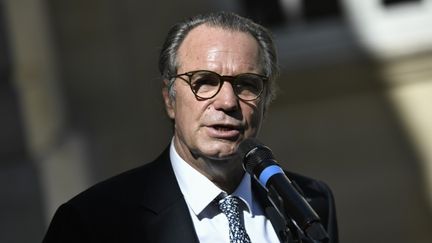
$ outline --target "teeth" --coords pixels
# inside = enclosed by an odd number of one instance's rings
[[[218,130],[223,131],[227,131],[232,130],[232,129],[228,127],[216,126],[215,128]]]

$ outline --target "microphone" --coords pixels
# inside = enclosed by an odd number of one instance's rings
[[[327,233],[321,223],[319,217],[303,196],[299,192],[296,188],[296,184],[292,183],[276,161],[271,150],[256,139],[245,139],[239,146],[239,151],[243,159],[243,166],[246,171],[264,187],[268,193],[268,198],[273,205],[285,219],[292,219],[297,226],[311,239],[322,241],[329,239]]]

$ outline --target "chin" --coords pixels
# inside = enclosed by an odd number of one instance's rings
[[[237,155],[236,153],[233,153],[229,154],[219,154],[206,156],[212,160],[219,160],[221,161],[230,160],[236,157]]]
[[[200,151],[203,151],[204,156],[214,160],[224,160],[231,159],[237,156],[237,146],[234,146],[235,148],[232,146],[228,147],[230,148],[225,147],[221,148],[223,147],[208,149],[204,149]]]

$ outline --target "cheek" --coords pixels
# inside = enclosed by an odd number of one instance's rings
[[[176,127],[182,130],[183,132],[196,130],[200,123],[201,118],[203,111],[203,104],[197,101],[194,96],[177,96],[175,107],[176,113],[176,117],[175,121]]]
[[[186,124],[190,123],[190,119],[192,118],[193,114],[190,113],[193,111],[193,110],[189,108],[189,106],[188,105],[184,103],[184,101],[179,99],[176,103],[176,117],[175,121],[176,125],[181,127],[181,128],[185,127],[187,128]]]
[[[259,131],[263,118],[263,111],[262,106],[258,106],[252,107],[250,106],[245,108],[245,112],[244,115],[246,119],[247,120],[249,133],[256,133]]]

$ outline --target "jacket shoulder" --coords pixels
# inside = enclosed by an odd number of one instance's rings
[[[146,196],[155,194],[163,184],[171,183],[166,181],[169,178],[175,178],[171,168],[169,157],[165,151],[155,160],[141,166],[129,170],[97,183],[74,197],[67,202],[67,204],[71,204],[77,207],[90,207],[102,204],[108,205],[112,203],[117,204],[127,204],[138,203],[143,200]]]

